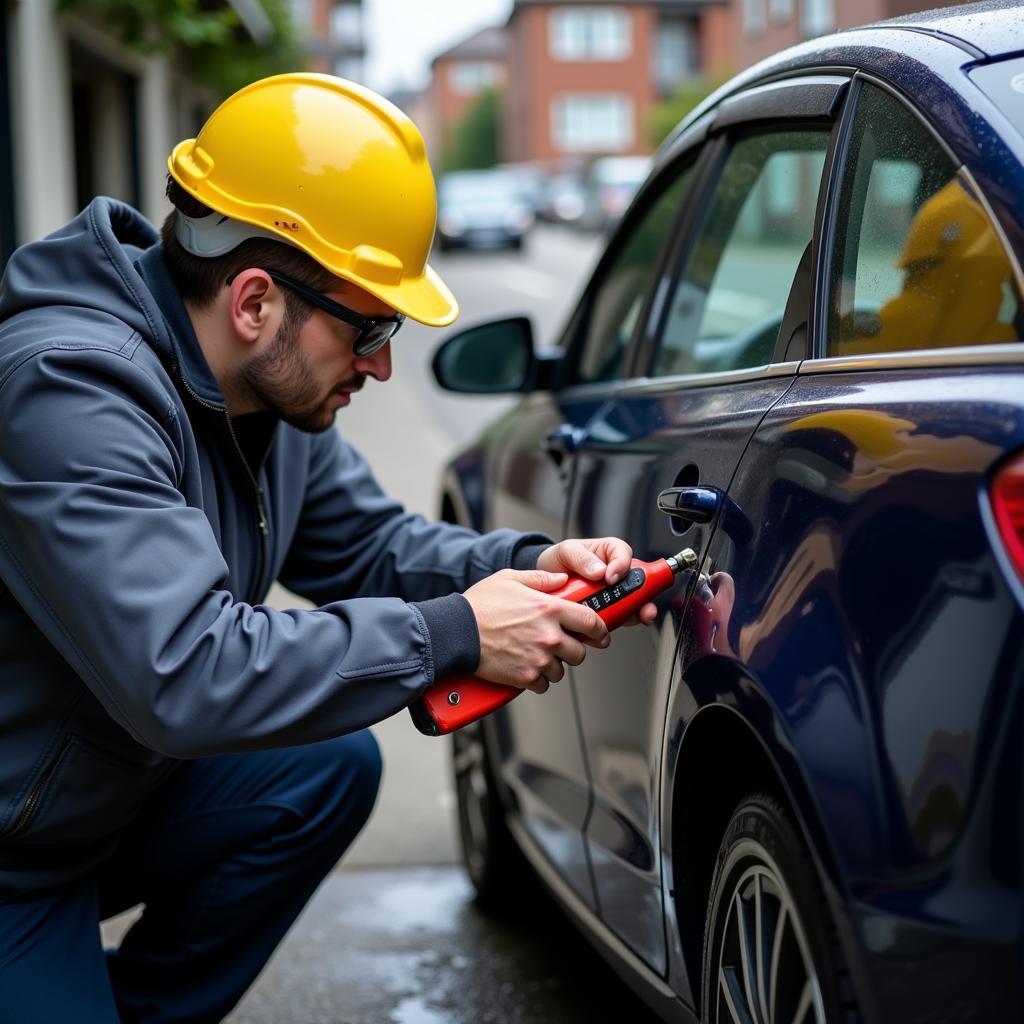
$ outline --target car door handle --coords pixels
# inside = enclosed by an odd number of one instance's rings
[[[720,492],[712,488],[695,486],[667,488],[659,493],[657,500],[658,510],[672,517],[690,523],[696,522],[703,523],[711,521],[717,513],[721,504],[722,497]]]
[[[567,423],[563,423],[549,431],[544,437],[543,444],[544,449],[559,466],[565,456],[574,452],[580,447],[586,435],[585,429]]]

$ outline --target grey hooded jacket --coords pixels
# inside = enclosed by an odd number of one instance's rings
[[[0,896],[60,884],[86,872],[110,853],[118,834],[183,758],[312,742],[364,727],[408,706],[435,677],[476,668],[480,645],[472,612],[459,592],[503,566],[532,567],[546,537],[499,531],[485,535],[409,515],[382,493],[365,462],[335,429],[313,436],[260,416],[231,420],[165,266],[155,231],[133,208],[100,198],[63,229],[14,253],[0,288]],[[276,610],[259,604],[275,578],[320,606],[314,610]]]

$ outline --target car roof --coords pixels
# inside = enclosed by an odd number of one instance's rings
[[[888,29],[922,31],[941,36],[957,41],[989,58],[997,57],[1024,50],[1024,4],[1019,0],[979,0],[954,7],[941,8],[902,16],[867,26],[872,29]]]

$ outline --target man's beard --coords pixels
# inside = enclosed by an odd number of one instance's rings
[[[366,374],[357,374],[335,383],[326,396],[300,348],[298,338],[303,322],[289,313],[285,317],[267,350],[246,364],[240,372],[238,382],[259,405],[277,415],[280,419],[302,431],[313,433],[324,432],[332,426],[336,411],[327,407],[331,396],[338,391],[358,391],[366,381]]]

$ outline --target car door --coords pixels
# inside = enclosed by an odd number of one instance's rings
[[[576,447],[621,377],[624,356],[635,332],[689,184],[687,172],[672,175],[652,191],[608,247],[572,318],[565,339],[566,354],[553,390],[535,393],[498,428],[504,432],[497,444],[489,525],[541,531],[561,540]],[[521,824],[582,899],[594,908],[593,887],[581,833],[589,805],[589,782],[580,742],[571,684],[553,686],[541,699],[527,693],[494,722],[502,778],[515,794]]]
[[[974,179],[909,104],[879,83],[860,77],[852,95],[845,165],[822,260],[822,288],[811,353],[792,388],[767,416],[744,457],[729,494],[762,528],[747,544],[719,534],[710,553],[716,569],[730,578],[731,612],[715,647],[738,659],[780,718],[780,735],[806,775],[846,876],[863,879],[863,893],[883,893],[887,871],[901,870],[923,880],[964,829],[1002,715],[1000,695],[1020,651],[1010,625],[1019,615],[992,522],[989,488],[997,469],[1024,445],[1022,276]],[[709,649],[694,643],[684,676]],[[921,882],[921,906],[933,897],[931,883]],[[1006,928],[1015,929],[1008,900]]]
[[[704,181],[674,255],[674,274],[666,279],[661,307],[653,311],[647,334],[638,345],[631,376],[590,424],[577,453],[566,532],[582,536],[620,535],[632,543],[636,557],[654,560],[688,545],[703,554],[712,531],[720,521],[733,531],[753,531],[756,525],[729,511],[723,500],[740,457],[763,416],[793,383],[797,362],[789,344],[802,342],[803,320],[793,319],[806,295],[819,191],[846,77],[814,76],[755,88],[721,105],[714,118],[706,148]],[[660,759],[669,684],[686,589],[681,586],[660,604],[660,615],[651,629],[621,629],[610,648],[572,671],[593,798],[584,829],[602,919],[641,957],[660,973],[667,969],[661,882]],[[682,503],[708,497],[717,511],[709,521],[678,525],[657,509],[658,494],[673,487]]]

